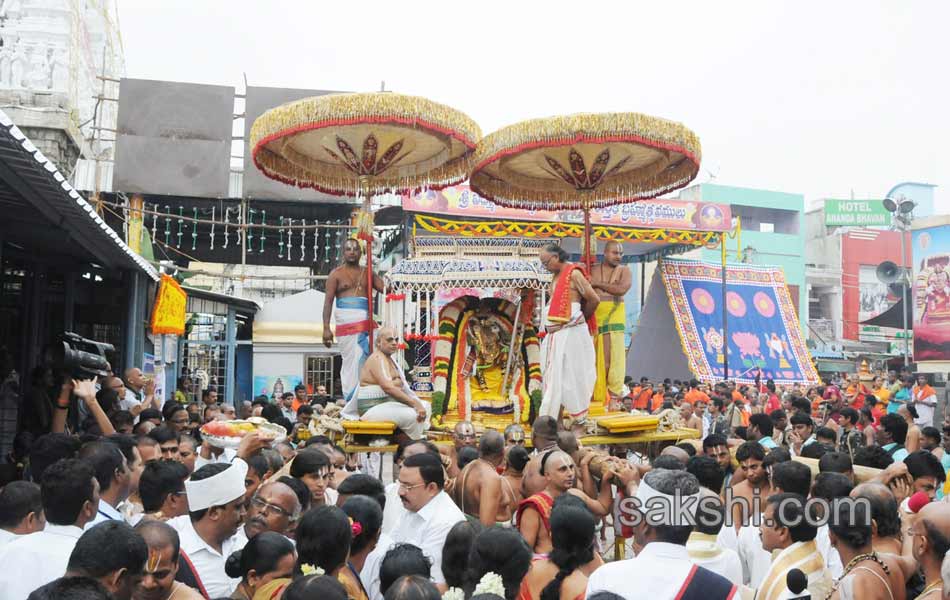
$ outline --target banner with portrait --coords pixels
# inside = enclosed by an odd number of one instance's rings
[[[950,220],[945,217],[937,217],[916,225],[912,234],[913,262],[913,310],[914,362],[950,361],[950,267]],[[946,221],[929,227],[927,222]]]

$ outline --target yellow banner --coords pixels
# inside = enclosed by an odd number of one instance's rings
[[[166,334],[183,335],[185,328],[187,294],[173,278],[163,274],[160,281],[151,319],[151,333],[156,334]]]

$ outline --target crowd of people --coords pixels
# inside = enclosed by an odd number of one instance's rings
[[[451,443],[437,445],[426,439],[404,439],[395,453],[391,480],[378,461],[350,454],[325,436],[312,434],[306,423],[333,400],[302,387],[277,399],[260,398],[233,407],[207,389],[196,403],[183,396],[160,404],[142,373],[133,368],[122,377],[65,382],[48,395],[50,410],[32,412],[14,446],[14,465],[0,496],[0,597],[15,599],[243,599],[420,600],[451,599],[560,600],[634,598],[851,598],[891,600],[944,597],[943,581],[950,583],[950,503],[942,501],[950,459],[950,425],[934,426],[936,394],[924,376],[894,373],[867,381],[857,378],[808,389],[777,387],[768,381],[753,384],[628,381],[621,402],[623,409],[647,412],[678,410],[684,427],[696,428],[697,438],[644,452],[643,446],[589,447],[551,416],[536,417],[528,435],[520,425],[480,432],[470,421],[455,424]],[[292,435],[274,446],[258,433],[245,434],[238,447],[222,449],[201,438],[202,424],[257,415],[284,426]],[[633,558],[611,561],[610,539],[627,548]]]

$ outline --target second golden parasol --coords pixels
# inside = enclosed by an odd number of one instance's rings
[[[528,209],[561,210],[583,210],[585,217],[584,255],[589,267],[591,261],[589,213],[591,209],[655,197],[687,185],[697,175],[701,158],[701,148],[698,136],[680,123],[637,113],[583,113],[572,115],[529,120],[503,128],[483,138],[476,149],[470,183],[473,190],[486,199],[503,206]]]

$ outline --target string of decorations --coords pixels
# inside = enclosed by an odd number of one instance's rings
[[[141,230],[150,233],[152,242],[169,249],[187,250],[189,237],[191,252],[197,251],[206,233],[208,248],[213,251],[217,248],[223,251],[241,249],[248,255],[261,255],[276,249],[278,260],[294,263],[321,263],[325,265],[339,261],[342,243],[354,233],[354,226],[346,219],[337,218],[324,220],[289,217],[282,215],[268,215],[268,209],[237,206],[212,206],[205,208],[163,205],[159,203],[145,203],[140,209],[128,203],[110,202],[102,200],[103,207],[122,221],[127,240],[129,235],[129,225],[135,216],[141,216]],[[391,246],[401,234],[401,228],[397,226],[375,227],[375,236],[382,242],[378,248]]]

